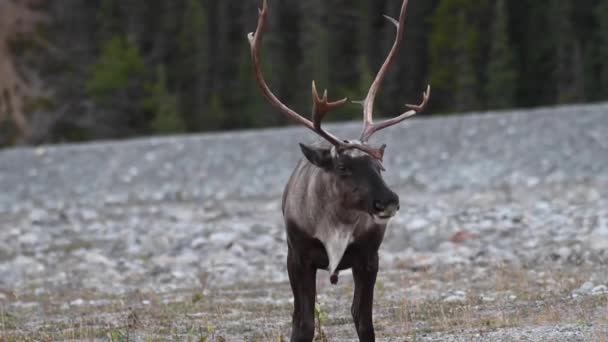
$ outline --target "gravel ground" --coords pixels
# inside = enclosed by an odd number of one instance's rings
[[[300,154],[296,142],[314,139],[301,128],[282,129],[4,150],[0,151],[0,314],[0,335],[32,338],[46,327],[74,321],[74,315],[88,317],[101,306],[108,317],[95,317],[105,339],[110,328],[123,328],[125,311],[136,310],[151,321],[138,327],[142,341],[156,322],[150,305],[162,311],[176,303],[191,303],[175,325],[199,324],[206,337],[222,336],[229,341],[276,340],[274,333],[287,337],[290,299],[284,263],[286,252],[280,207],[280,193]],[[420,340],[425,341],[542,341],[547,340],[584,341],[608,338],[608,104],[412,120],[378,135],[378,143],[386,142],[386,180],[402,198],[401,213],[392,221],[382,250],[376,318],[386,341]],[[325,329],[330,341],[350,341],[354,336],[348,312],[351,281],[343,274],[337,287],[329,286],[324,271],[319,274],[320,301],[327,307],[329,316]],[[341,136],[357,137],[359,123],[328,126]],[[246,317],[271,307],[262,322],[254,323]],[[218,311],[218,302],[234,311],[230,318]],[[504,317],[480,324],[479,315]],[[469,313],[469,321],[455,320],[464,310]],[[550,315],[529,308],[540,304]],[[162,340],[165,332],[154,332]]]

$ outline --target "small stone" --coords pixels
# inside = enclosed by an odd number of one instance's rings
[[[464,302],[465,300],[466,299],[461,296],[455,295],[451,295],[443,299],[444,302],[449,303],[453,303]]]
[[[592,250],[599,251],[603,251],[608,250],[608,235],[600,234],[592,234],[589,239],[589,246]]]
[[[80,215],[84,221],[93,221],[98,219],[99,215],[95,211],[88,209],[84,209],[80,211]]]
[[[600,285],[593,287],[590,292],[593,296],[594,295],[608,294],[608,287],[605,285]]]
[[[573,297],[575,297],[578,295],[585,295],[591,293],[591,292],[594,288],[594,284],[592,282],[588,281],[584,283],[579,287],[579,288],[573,291]]]
[[[237,239],[237,234],[233,232],[228,231],[226,232],[218,232],[214,233],[209,237],[209,241],[214,244],[218,245],[225,246]]]
[[[196,249],[203,246],[208,243],[208,238],[198,237],[191,241],[191,247],[192,249]]]
[[[38,147],[40,148],[36,148],[35,153],[38,156],[44,156],[46,154],[47,150],[43,147]]]
[[[48,214],[45,210],[36,208],[37,209],[32,209],[32,210],[29,215],[30,222],[33,223],[42,223],[49,220],[48,219],[49,215]]]
[[[459,230],[451,236],[449,240],[454,243],[460,243],[464,242],[473,238],[473,235],[469,232],[465,230]]]
[[[487,302],[491,302],[495,301],[495,297],[486,295],[481,295],[480,297],[482,301]]]
[[[571,254],[571,249],[565,246],[563,246],[558,249],[557,253],[562,261],[563,260],[567,260],[568,258]]]
[[[70,304],[72,306],[81,306],[85,304],[85,301],[83,299],[79,298],[78,299],[71,301]]]
[[[466,292],[464,291],[456,291],[452,294],[444,298],[443,301],[447,303],[455,303],[462,302],[466,301]]]
[[[422,218],[416,218],[412,220],[406,225],[407,227],[408,228],[412,230],[416,230],[424,228],[428,226],[429,224],[430,223],[426,220]]]
[[[193,220],[194,214],[191,209],[183,208],[173,208],[168,214],[172,219],[179,222],[180,221],[184,221],[188,222]]]
[[[125,203],[127,201],[127,197],[123,195],[115,194],[110,194],[106,196],[104,200],[107,205],[116,205]]]
[[[32,233],[25,233],[27,234],[20,235],[18,239],[21,244],[30,245],[34,245],[37,241],[38,243],[38,238],[36,234]]]

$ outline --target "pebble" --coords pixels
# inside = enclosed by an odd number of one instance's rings
[[[49,220],[49,216],[48,212],[44,210],[39,208],[36,208],[31,210],[29,215],[29,219],[32,224],[40,224],[45,222]]]
[[[79,298],[77,299],[76,299],[70,302],[70,306],[81,306],[85,304],[86,303],[83,299]]]
[[[590,281],[585,281],[579,288],[574,290],[572,294],[572,297],[576,297],[582,295],[586,295],[591,294],[594,288],[594,284]]]
[[[426,219],[420,218],[414,218],[414,219],[407,223],[406,226],[408,229],[412,230],[416,230],[421,229],[427,227],[430,223]]]
[[[455,291],[450,295],[446,296],[443,300],[444,302],[449,303],[465,302],[466,300],[466,292],[462,291]]]
[[[590,294],[595,295],[608,294],[608,286],[604,285],[599,285],[594,287],[591,289]]]

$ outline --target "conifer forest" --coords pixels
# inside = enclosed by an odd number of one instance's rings
[[[139,136],[253,128],[286,125],[287,121],[266,103],[253,79],[247,33],[255,30],[260,0],[60,0],[0,0],[0,146],[125,138]],[[434,115],[608,100],[608,0],[410,0],[404,42],[376,101],[377,113],[387,116],[399,114],[405,103],[417,102],[428,83],[434,88],[426,115]],[[301,113],[311,110],[310,82],[314,79],[321,90],[327,87],[331,99],[361,100],[394,40],[394,27],[382,15],[398,16],[401,0],[268,0],[270,15],[262,51],[263,69],[270,87],[285,102]],[[359,120],[362,108],[351,103],[329,116],[327,120]]]

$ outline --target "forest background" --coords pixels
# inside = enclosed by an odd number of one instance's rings
[[[289,123],[267,105],[253,79],[246,33],[255,30],[259,0],[97,0],[0,0],[0,146],[125,138],[136,136],[253,128],[284,125]],[[432,102],[424,115],[432,115],[608,100],[608,0],[411,0],[408,9],[405,40],[381,90],[376,106],[379,114],[390,116],[401,113],[404,103],[417,102],[427,83],[433,86]],[[270,14],[263,50],[264,72],[271,87],[280,98],[301,113],[311,110],[310,81],[315,79],[319,88],[328,88],[331,99],[361,100],[394,40],[394,28],[381,14],[397,16],[402,0],[269,0]],[[329,120],[359,119],[362,110],[353,103],[332,114]]]

